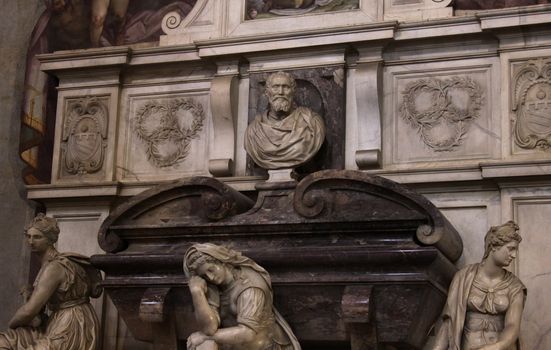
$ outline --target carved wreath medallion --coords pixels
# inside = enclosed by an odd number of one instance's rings
[[[138,137],[144,143],[148,160],[156,167],[165,167],[174,165],[182,161],[188,156],[191,140],[198,137],[203,126],[204,114],[202,105],[190,99],[182,98],[160,102],[158,101],[148,101],[139,109],[136,115],[134,129]]]
[[[513,131],[515,143],[521,148],[530,149],[538,148],[543,150],[547,150],[551,149],[551,59],[530,60],[518,68],[513,78],[513,99],[512,110],[516,113],[513,122]]]
[[[418,80],[408,84],[403,92],[403,101],[400,107],[401,117],[416,128],[423,142],[435,152],[453,151],[463,143],[469,129],[471,122],[479,117],[483,101],[483,93],[480,85],[469,77],[454,76],[448,79],[431,78]]]
[[[108,109],[102,98],[94,97],[88,97],[69,102],[66,112],[67,117],[64,126],[62,142],[61,146],[64,153],[64,168],[69,174],[80,175],[94,173],[100,170],[103,164],[107,142],[107,131]]]

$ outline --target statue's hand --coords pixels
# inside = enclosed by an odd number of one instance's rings
[[[209,340],[208,336],[201,332],[194,332],[188,337],[187,342],[187,350],[194,350],[203,343],[207,340]]]
[[[195,293],[200,294],[198,293],[206,294],[208,289],[207,288],[207,282],[202,278],[198,276],[194,276],[189,279],[189,288],[191,293]]]

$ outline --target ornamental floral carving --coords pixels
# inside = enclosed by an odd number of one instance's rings
[[[139,139],[143,142],[148,160],[155,166],[161,168],[171,166],[181,162],[186,159],[189,153],[190,145],[192,139],[199,137],[199,132],[203,129],[204,113],[202,105],[190,99],[182,98],[163,101],[158,101],[152,100],[145,103],[138,111],[135,117],[134,130]]]
[[[514,113],[513,126],[514,141],[519,147],[527,149],[538,149],[547,150],[551,149],[551,58],[529,61],[517,68],[514,73],[513,80],[513,100],[512,109]]]
[[[108,109],[105,102],[108,98],[90,97],[69,101],[65,114],[67,115],[64,126],[61,146],[64,153],[64,159],[63,163],[65,171],[70,174],[77,175],[83,175],[97,172],[102,168],[107,144],[107,131]]]
[[[401,117],[416,128],[422,141],[434,151],[439,152],[453,151],[462,145],[473,120],[479,118],[484,99],[482,90],[479,84],[469,77],[454,76],[447,79],[430,78],[417,80],[408,84],[403,92],[403,101],[400,107]]]

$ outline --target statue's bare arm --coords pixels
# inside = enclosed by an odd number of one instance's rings
[[[188,339],[188,350],[197,350],[199,345],[205,344],[213,341],[217,344],[234,345],[241,345],[253,342],[257,336],[257,333],[251,328],[243,324],[239,324],[231,327],[219,328],[212,334],[208,335],[204,332],[194,332]],[[239,296],[238,301],[249,306],[254,305],[261,306],[264,301],[262,297],[260,300],[253,300],[256,288],[249,288]],[[259,297],[264,295],[261,290],[260,293],[255,293]],[[191,279],[190,281],[190,287],[192,284]],[[207,347],[206,349],[211,349]]]
[[[213,335],[217,331],[220,324],[220,319],[218,314],[208,302],[207,297],[207,283],[202,277],[194,276],[189,279],[189,287],[195,310],[195,315],[200,328],[201,332],[209,336]]]
[[[15,328],[23,326],[31,326],[34,318],[39,315],[40,312],[63,280],[63,276],[64,272],[60,266],[56,264],[49,264],[43,271],[38,284],[34,290],[29,300],[17,310],[15,314],[9,323],[9,328]]]

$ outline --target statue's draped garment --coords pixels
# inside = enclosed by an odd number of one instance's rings
[[[57,264],[63,272],[63,281],[49,300],[47,306],[51,313],[45,325],[37,328],[31,327],[19,327],[0,334],[0,349],[4,349],[3,345],[8,344],[8,350],[96,350],[99,333],[99,322],[89,301],[90,296],[97,297],[101,292],[96,289],[97,283],[101,277],[98,271],[89,264],[88,258],[75,254],[57,254],[44,264],[38,274],[34,284],[35,287],[41,283],[42,273],[49,264]]]
[[[524,303],[526,293],[526,289],[520,280],[511,272],[504,270],[504,277],[497,285],[489,288],[475,278],[480,264],[473,264],[465,267],[456,273],[450,287],[446,304],[443,313],[443,320],[449,319],[448,327],[448,350],[465,350],[489,344],[495,343],[500,332],[503,331],[505,315],[509,306],[517,298],[522,298]],[[517,343],[506,350],[518,350],[518,340]]]

